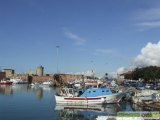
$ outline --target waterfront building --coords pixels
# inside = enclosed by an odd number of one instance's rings
[[[33,76],[35,75],[31,76],[32,78],[32,82],[40,82],[49,81],[47,80],[53,81],[53,75],[51,76]]]
[[[11,69],[4,69],[4,71],[6,74],[6,78],[10,78],[11,77],[15,74],[15,70]]]
[[[42,66],[38,66],[37,69],[37,75],[39,76],[43,76],[44,67]]]
[[[74,82],[74,81],[87,79],[88,77],[83,75],[69,74],[54,74],[54,79],[57,80],[57,79],[61,80],[65,83],[70,82]]]
[[[0,80],[2,80],[6,78],[6,73],[4,72],[0,72]]]
[[[10,78],[14,78],[13,79],[15,78],[20,79],[24,81],[28,81],[29,74],[23,74],[25,73],[21,74],[14,74],[14,76]]]

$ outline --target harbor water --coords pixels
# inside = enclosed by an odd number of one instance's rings
[[[95,105],[91,106],[74,106],[60,105],[56,105],[55,102],[54,95],[56,91],[56,88],[43,85],[42,86],[38,86],[20,85],[16,84],[18,85],[0,85],[0,119],[3,120],[96,120],[98,117],[103,116],[117,116],[118,112],[123,112],[144,111],[158,111],[160,110],[149,108],[145,108],[139,107],[134,104],[132,104],[129,102],[122,102],[118,104]]]

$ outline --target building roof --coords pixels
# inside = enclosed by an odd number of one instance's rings
[[[14,70],[12,69],[2,69],[5,70]]]

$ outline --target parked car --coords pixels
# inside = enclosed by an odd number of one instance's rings
[[[133,87],[136,87],[137,85],[137,83],[131,83],[132,88]]]
[[[153,85],[154,84],[146,84],[145,87],[146,89],[150,89]]]
[[[136,87],[136,89],[140,90],[144,90],[145,88],[146,87],[142,84],[138,84]]]
[[[155,90],[160,90],[160,86],[158,85],[152,85],[150,88],[150,89]]]
[[[130,87],[131,86],[130,83],[124,83],[123,86],[126,87]]]

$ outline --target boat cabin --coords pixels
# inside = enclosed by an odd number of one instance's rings
[[[78,96],[78,93],[76,92],[75,91],[73,88],[61,88],[57,93],[57,95],[67,97],[74,97]]]
[[[93,97],[107,95],[113,94],[113,93],[110,88],[109,88],[102,86],[93,86],[88,88],[80,90],[76,90],[72,88],[63,88],[59,91],[57,95],[61,96],[72,97]]]
[[[109,88],[105,87],[101,86],[103,87],[94,87],[96,86],[86,89],[82,95],[79,96],[82,97],[93,97],[105,95],[109,95],[113,93],[112,92]]]

